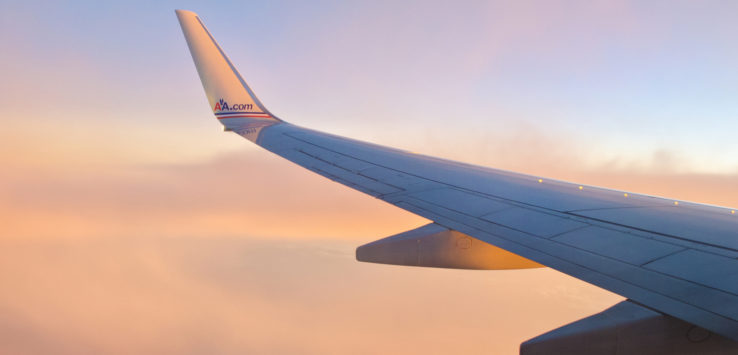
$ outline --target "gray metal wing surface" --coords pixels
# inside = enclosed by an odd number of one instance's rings
[[[276,154],[332,180],[363,192],[440,224],[626,297],[646,306],[729,337],[738,340],[738,221],[733,210],[563,182],[443,160],[330,135],[283,123],[263,129],[257,143]]]

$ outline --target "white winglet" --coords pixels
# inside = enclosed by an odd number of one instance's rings
[[[253,141],[257,136],[261,128],[282,122],[269,112],[254,94],[204,25],[196,13],[184,10],[175,10],[208,99],[211,108],[216,116],[228,131],[234,131]]]

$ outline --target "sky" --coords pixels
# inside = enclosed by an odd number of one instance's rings
[[[280,118],[299,125],[434,156],[576,182],[738,208],[738,80],[737,3],[729,1],[447,1],[321,1],[178,2],[4,1],[0,3],[0,266],[0,325],[2,342],[19,354],[92,351],[106,353],[345,353],[349,349],[367,353],[451,352],[514,353],[521,341],[615,304],[620,297],[548,269],[490,272],[404,268],[356,263],[352,254],[355,246],[428,223],[423,219],[308,172],[222,129],[212,115],[174,14],[177,7],[197,12],[265,105]]]

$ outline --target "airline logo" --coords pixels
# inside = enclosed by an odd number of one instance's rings
[[[215,104],[214,109],[213,107],[214,112],[223,111],[249,111],[253,109],[253,104],[238,104],[230,105],[222,98]]]
[[[230,105],[222,98],[213,106],[213,111],[218,119],[231,118],[272,118],[269,114],[258,109],[254,110],[254,104],[234,104]]]

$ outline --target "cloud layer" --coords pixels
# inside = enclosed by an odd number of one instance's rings
[[[132,238],[111,240],[89,239],[72,243],[56,241],[0,241],[0,287],[11,292],[0,293],[0,340],[4,352],[19,354],[53,353],[58,354],[100,353],[111,354],[151,353],[164,354],[282,354],[331,354],[514,353],[520,341],[616,303],[621,298],[548,269],[486,272],[396,267],[354,262],[353,243],[327,240],[318,241],[235,238]]]

